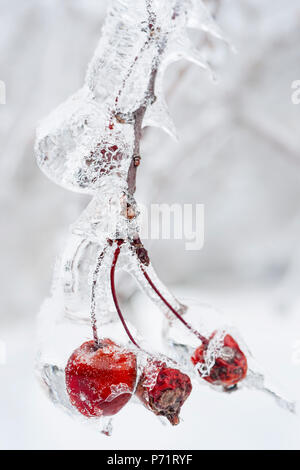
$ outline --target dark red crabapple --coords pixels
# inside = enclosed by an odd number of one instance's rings
[[[179,424],[179,415],[181,407],[190,394],[192,389],[192,385],[189,377],[178,370],[167,366],[166,363],[153,359],[149,359],[145,367],[138,383],[136,394],[146,407],[151,410],[154,414],[166,417],[173,426]]]
[[[99,346],[93,341],[89,341],[84,343],[72,353],[68,361],[65,371],[66,387],[71,403],[79,412],[88,417],[92,417],[109,416],[118,413],[130,399],[134,390],[136,381],[136,356],[131,352],[125,351],[109,339],[102,339]]]
[[[224,343],[220,357],[217,357],[215,363],[210,372],[209,376],[203,377],[208,382],[215,385],[222,385],[226,388],[230,388],[234,386],[246,376],[247,372],[247,360],[245,355],[241,350],[237,342],[231,336],[227,334],[224,339]],[[204,358],[204,354],[209,343],[205,343],[196,349],[191,359],[194,365],[200,364],[205,362]],[[211,339],[215,336],[215,331],[210,338]]]

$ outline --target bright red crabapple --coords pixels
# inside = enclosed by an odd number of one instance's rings
[[[109,416],[118,413],[130,399],[134,390],[136,381],[136,356],[131,352],[125,351],[109,339],[102,339],[99,345],[92,340],[84,343],[72,353],[68,361],[65,371],[66,387],[71,403],[79,412],[88,417],[92,417]]]
[[[135,393],[145,406],[157,415],[165,416],[173,426],[179,424],[179,415],[181,407],[190,394],[192,389],[192,385],[189,377],[178,370],[167,366],[165,362],[149,358],[141,376]]]
[[[208,382],[215,385],[222,385],[226,388],[230,388],[234,386],[246,376],[247,372],[247,360],[245,355],[241,350],[237,342],[231,336],[227,334],[224,339],[224,344],[220,356],[216,358],[215,363],[210,372],[209,376],[203,377]],[[200,364],[205,362],[204,357],[205,352],[209,344],[205,343],[196,349],[191,359],[194,365]],[[210,340],[214,337],[215,332],[211,335]]]

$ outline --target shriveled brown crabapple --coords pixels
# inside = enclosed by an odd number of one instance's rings
[[[215,363],[211,370],[209,375],[203,378],[210,383],[214,385],[222,385],[227,389],[232,387],[245,378],[247,371],[247,360],[245,355],[241,350],[237,342],[228,333],[224,339],[223,345],[219,357],[216,358]],[[203,344],[196,349],[191,359],[194,365],[205,363],[205,353],[208,346],[208,342]],[[210,340],[215,336],[215,332],[211,335]]]
[[[82,414],[88,417],[96,417],[113,415],[119,412],[130,399],[134,390],[136,379],[136,357],[132,352],[126,351],[109,339],[102,339],[98,345],[95,341],[89,341],[84,343],[72,353],[68,361],[65,371],[66,388],[72,405]]]
[[[179,424],[179,415],[181,407],[190,394],[192,389],[192,385],[189,377],[181,372],[177,369],[168,367],[166,363],[153,359],[149,359],[144,369],[137,386],[136,394],[146,407],[155,414],[166,417],[173,426]]]

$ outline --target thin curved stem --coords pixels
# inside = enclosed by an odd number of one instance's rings
[[[149,284],[163,302],[171,311],[177,318],[180,322],[184,324],[193,334],[198,337],[203,344],[208,344],[208,339],[202,335],[196,330],[186,321],[184,319],[171,305],[165,298],[157,288],[141,264],[140,263],[140,267],[143,274]]]
[[[100,346],[100,342],[97,330],[96,308],[96,290],[98,277],[101,265],[107,248],[107,246],[105,246],[105,247],[99,256],[97,262],[95,270],[93,274],[92,292],[91,295],[91,321],[94,341],[97,346]]]
[[[117,242],[118,246],[115,251],[110,273],[111,289],[112,294],[114,302],[118,315],[127,334],[132,343],[138,348],[140,349],[140,347],[136,342],[130,332],[128,328],[120,308],[116,294],[115,283],[115,269],[121,249],[121,245],[125,242],[122,240],[118,240]]]

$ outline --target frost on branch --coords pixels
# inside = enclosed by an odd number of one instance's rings
[[[137,2],[133,0],[113,0],[108,8],[107,17],[98,46],[88,69],[83,87],[47,117],[41,124],[37,132],[36,149],[37,160],[40,167],[50,179],[68,189],[93,194],[99,187],[105,176],[116,174],[120,177],[119,184],[126,179],[134,144],[133,113],[143,105],[147,109],[143,125],[153,125],[162,127],[173,135],[176,131],[167,110],[163,94],[163,74],[167,65],[174,61],[185,58],[205,67],[208,65],[193,45],[187,35],[187,27],[191,26],[210,31],[216,35],[220,35],[218,28],[203,5],[196,0],[143,1]],[[159,68],[155,91],[151,88],[154,84],[149,83],[150,75]]]

